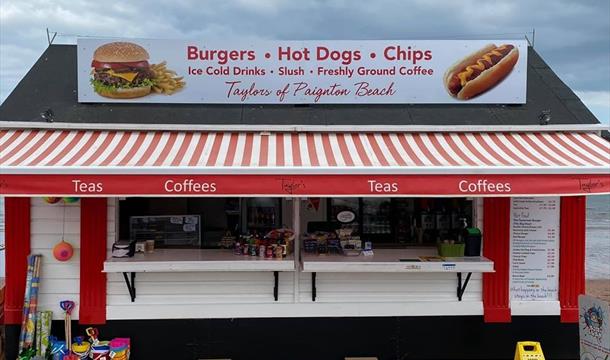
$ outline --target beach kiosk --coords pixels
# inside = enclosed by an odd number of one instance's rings
[[[610,146],[605,129],[526,41],[273,41],[247,45],[197,41],[83,39],[76,45],[50,45],[0,108],[0,192],[5,199],[6,239],[6,290],[4,306],[8,358],[15,358],[21,321],[28,253],[42,254],[38,309],[52,310],[55,322],[63,318],[58,302],[67,299],[75,301],[73,334],[93,324],[104,337],[122,336],[131,338],[132,358],[199,359],[203,358],[318,359],[371,355],[383,359],[424,358],[511,358],[516,340],[531,339],[541,342],[548,358],[567,359],[578,355],[578,295],[584,293],[586,196],[610,193]],[[74,257],[61,263],[52,256],[52,247],[63,238],[75,248]],[[79,201],[50,203],[43,197],[77,197]],[[469,84],[481,76],[494,78],[474,89]],[[490,60],[476,69],[473,56]]]

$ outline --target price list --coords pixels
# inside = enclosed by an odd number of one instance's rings
[[[558,299],[559,232],[559,197],[545,197],[541,198],[527,197],[512,198],[511,207],[511,282],[510,287],[511,299],[526,301],[550,301]]]

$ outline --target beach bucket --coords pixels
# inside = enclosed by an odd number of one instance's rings
[[[546,360],[543,353],[539,342],[531,341],[522,341],[517,343],[514,360]]]

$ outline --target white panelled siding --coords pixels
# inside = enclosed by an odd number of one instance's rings
[[[296,297],[293,273],[288,272],[280,273],[279,284],[279,301],[275,302],[273,298],[273,274],[269,272],[199,272],[195,273],[137,273],[136,278],[137,298],[131,302],[122,274],[118,273],[108,273],[107,316],[109,320],[132,319],[217,318],[296,317],[337,316],[419,316],[442,315],[483,315],[481,274],[473,273],[463,300],[459,302],[456,294],[457,278],[455,273],[318,273],[317,278],[317,297],[314,303],[311,299],[311,273],[300,273]],[[109,199],[108,210],[114,220],[117,203],[115,199]],[[109,232],[108,241],[108,251],[110,251],[115,235]],[[283,208],[288,210],[290,204],[284,204]]]
[[[54,204],[48,204],[41,198],[31,198],[31,254],[42,254],[41,278],[39,291],[38,304],[38,310],[53,310],[53,319],[64,319],[63,312],[59,306],[59,302],[63,300],[72,300],[77,304],[72,314],[73,319],[78,319],[78,307],[80,283],[79,277],[80,267],[80,202],[65,204],[61,202]],[[72,258],[64,263],[55,259],[52,254],[52,249],[62,238],[63,229],[65,229],[64,240],[70,243],[74,249],[74,254]],[[64,221],[64,206],[65,208],[65,224]]]
[[[458,303],[456,293],[457,280],[455,273],[321,273],[317,275],[317,297],[314,303],[311,299],[311,273],[299,273],[299,285],[295,287],[293,274],[289,272],[280,273],[279,284],[279,301],[275,302],[273,298],[273,274],[269,272],[198,272],[194,273],[140,273],[136,275],[137,298],[131,303],[122,274],[108,273],[107,294],[107,316],[109,320],[130,319],[215,318],[349,316],[419,316],[442,315],[479,315],[483,314],[481,274],[473,274],[462,301]],[[63,314],[59,306],[60,300],[74,300],[77,305],[72,317],[78,319],[80,253],[80,202],[66,205],[65,239],[75,247],[74,257],[65,263],[54,259],[51,252],[54,245],[62,239],[63,204],[47,204],[40,198],[32,198],[32,253],[43,254],[42,276],[39,299],[39,310],[53,310],[55,319],[63,319]],[[116,237],[117,199],[109,198],[108,203],[108,257]]]

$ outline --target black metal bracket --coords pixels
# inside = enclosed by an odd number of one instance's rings
[[[129,274],[127,272],[123,272],[123,276],[129,292],[129,294],[131,298],[131,302],[135,302],[134,301],[136,297],[135,278],[136,273],[134,272],[130,272],[130,280],[129,278],[127,274]]]
[[[312,272],[312,301],[315,302],[316,300],[317,293],[316,284],[316,272]]]
[[[472,274],[472,272],[468,273],[464,282],[462,286],[462,273],[458,271],[457,276],[458,280],[457,295],[459,301],[462,301],[462,297],[467,287],[467,286]]]
[[[279,281],[279,275],[278,271],[274,271],[274,284],[273,293],[275,301],[278,301],[278,297]]]

